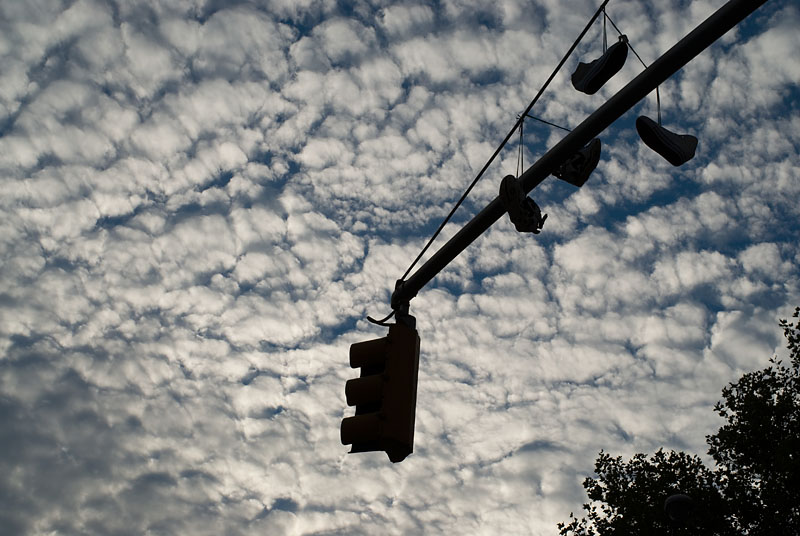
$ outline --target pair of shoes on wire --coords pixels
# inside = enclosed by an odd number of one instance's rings
[[[576,186],[581,187],[586,181],[599,162],[601,151],[601,143],[599,139],[595,138],[587,145],[562,163],[552,174],[558,178]]]
[[[541,210],[534,200],[525,194],[517,178],[512,175],[507,175],[501,180],[500,191],[500,197],[501,201],[517,231],[520,232],[530,232],[535,234],[539,234],[547,218],[546,214],[542,215]]]
[[[675,166],[679,166],[689,161],[694,157],[698,141],[696,137],[689,135],[684,135],[673,133],[660,125],[660,108],[658,123],[645,116],[640,116],[636,122],[636,128],[643,142],[649,147]],[[619,36],[618,42],[607,49],[600,58],[589,63],[580,62],[578,67],[570,78],[575,89],[590,95],[594,94],[613,76],[622,68],[626,60],[629,46],[627,37],[623,34]],[[564,179],[579,186],[580,184]],[[604,28],[604,43],[605,41],[605,26]],[[556,171],[555,175],[561,178]]]
[[[628,48],[628,40],[626,35],[621,35],[617,43],[608,48],[600,58],[589,63],[580,62],[571,79],[574,88],[579,91],[591,95],[595,93],[613,76],[620,71],[626,61]]]
[[[684,135],[673,133],[646,116],[639,116],[636,121],[636,128],[640,137],[645,144],[675,166],[679,166],[687,162],[694,157],[698,141],[696,137],[688,134]]]
[[[526,196],[517,178],[512,175],[506,175],[501,182],[499,195],[502,203],[517,231],[538,234],[543,227],[547,214],[543,215],[540,208],[531,197]],[[599,139],[595,138],[586,146],[574,154],[560,165],[553,173],[557,178],[579,187],[585,183],[591,173],[598,165],[601,151],[601,143]]]

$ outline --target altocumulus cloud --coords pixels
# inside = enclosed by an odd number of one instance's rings
[[[535,193],[550,218],[541,236],[519,236],[504,217],[412,301],[422,339],[415,453],[395,467],[381,454],[346,455],[338,437],[350,343],[383,334],[362,319],[385,310],[393,284],[520,113],[596,7],[586,0],[558,2],[444,0],[434,3],[366,1],[38,1],[0,4],[0,252],[0,524],[5,534],[453,534],[548,534],[585,500],[580,485],[599,449],[626,455],[663,446],[704,453],[704,437],[719,425],[710,409],[725,383],[763,364],[780,343],[776,320],[800,303],[798,63],[800,10],[789,0],[773,0],[661,87],[665,125],[701,139],[696,159],[674,169],[639,142],[632,124],[636,114],[655,115],[651,97],[605,132],[602,161],[582,191],[547,180]],[[650,62],[724,2],[674,0],[659,3],[611,1],[608,11],[645,60]],[[600,49],[600,25],[595,26],[534,111],[552,122],[574,126],[641,70],[633,59],[595,96],[572,91],[567,70]],[[496,194],[500,177],[516,167],[516,144],[502,154],[442,235],[446,238]],[[558,141],[561,134],[530,123],[525,140],[526,163]]]

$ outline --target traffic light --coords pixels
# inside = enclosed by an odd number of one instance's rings
[[[400,462],[413,451],[413,444],[420,341],[416,329],[400,323],[390,326],[388,336],[350,345],[350,367],[361,369],[360,378],[348,380],[345,387],[347,404],[355,407],[355,416],[343,419],[341,426],[341,440],[344,445],[352,445],[351,453],[384,450],[393,463]]]

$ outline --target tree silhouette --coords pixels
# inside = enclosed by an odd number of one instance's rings
[[[637,454],[627,462],[601,451],[595,463],[596,478],[586,478],[583,485],[591,502],[583,505],[586,516],[580,519],[571,514],[568,522],[558,524],[561,536],[652,535],[701,534],[705,535],[794,536],[800,534],[800,360],[800,319],[793,324],[786,320],[780,320],[792,363],[787,367],[773,356],[767,368],[746,374],[723,389],[722,399],[713,409],[727,421],[715,434],[705,437],[716,468],[710,470],[698,457],[681,452],[659,450],[649,458],[644,454]],[[692,508],[685,519],[673,520],[664,512],[665,499],[676,494],[685,494],[692,498]],[[792,315],[796,320],[800,315],[799,306]]]

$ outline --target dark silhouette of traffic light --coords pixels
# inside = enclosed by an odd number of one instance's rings
[[[343,419],[341,426],[341,440],[344,445],[352,445],[351,452],[385,451],[392,462],[397,463],[406,458],[413,450],[414,428],[420,340],[416,330],[400,322],[390,326],[388,336],[350,345],[350,367],[361,369],[360,378],[346,381],[345,392],[348,405],[356,407],[355,416]]]

